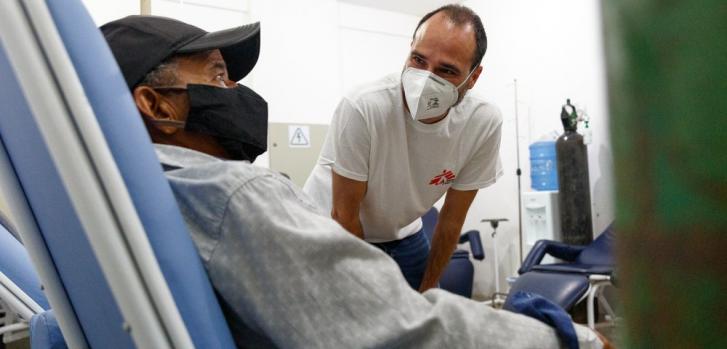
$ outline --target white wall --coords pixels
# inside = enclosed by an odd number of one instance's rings
[[[249,0],[151,0],[151,10],[153,15],[172,17],[195,25],[208,30],[217,30],[243,24],[248,22]],[[140,13],[140,0],[82,0],[94,21],[98,26],[113,20]]]
[[[249,5],[248,1],[242,0],[235,1],[225,0],[197,0],[193,1],[185,0],[152,0],[151,7],[151,11],[152,15],[164,16],[174,18],[202,28],[208,31],[215,31],[241,25],[250,22],[249,9]]]
[[[301,1],[295,0],[253,0],[252,11],[254,19],[261,21],[262,44],[260,57],[255,70],[256,77],[253,88],[268,100],[270,122],[296,122],[326,124],[340,94],[338,70],[337,1],[331,0]]]
[[[341,65],[341,91],[347,91],[362,83],[373,80],[390,73],[401,71],[408,55],[413,32],[419,20],[417,16],[342,3],[340,7],[339,28],[339,54]]]
[[[393,12],[372,9],[329,0],[302,1],[298,0],[252,0],[251,13],[253,19],[262,21],[262,45],[260,59],[254,71],[257,77],[252,86],[269,101],[270,122],[328,124],[335,108],[344,92],[353,86],[399,69],[404,60],[409,41],[408,37],[416,24],[416,17]]]
[[[463,2],[481,15],[488,35],[489,45],[483,64],[484,71],[474,91],[499,106],[504,114],[503,137],[501,153],[505,174],[499,182],[479,193],[465,222],[465,229],[480,229],[488,258],[483,262],[476,262],[475,295],[483,296],[492,292],[492,243],[489,226],[479,223],[482,218],[503,217],[510,219],[499,228],[498,245],[501,285],[505,285],[505,276],[513,275],[518,265],[516,149],[513,78],[518,80],[520,128],[520,158],[523,191],[529,190],[528,145],[547,132],[554,130],[562,131],[559,118],[560,108],[567,98],[589,111],[594,142],[589,146],[590,172],[593,208],[594,231],[599,232],[613,219],[610,145],[608,141],[607,118],[599,6],[599,0],[472,0]],[[332,0],[152,0],[152,13],[179,18],[209,31],[261,20],[262,47],[258,65],[244,82],[267,99],[272,122],[327,124],[343,92],[365,81],[401,70],[419,16],[349,4]],[[139,0],[118,1],[84,0],[97,24],[138,12]],[[258,163],[267,164],[264,155]]]
[[[124,17],[128,15],[136,14],[140,13],[140,0],[118,0],[114,1],[102,0],[82,0],[82,2],[86,7],[97,26],[104,24],[110,21]]]

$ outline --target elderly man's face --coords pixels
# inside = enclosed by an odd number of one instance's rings
[[[235,82],[229,80],[226,64],[220,51],[217,49],[196,54],[180,56],[176,61],[177,65],[175,87],[185,88],[189,84],[199,84],[227,88],[235,86]],[[186,93],[178,93],[174,95],[168,95],[173,101],[179,112],[180,121],[185,121],[189,110],[189,101]]]
[[[181,84],[203,84],[221,87],[230,87],[234,86],[234,82],[230,81],[228,77],[227,67],[220,50],[217,49],[192,55],[181,56],[177,61],[178,65],[177,78]]]
[[[406,66],[429,71],[447,80],[456,86],[462,83],[470,72],[476,45],[474,29],[471,25],[456,25],[448,19],[446,15],[440,12],[436,14],[423,23],[417,32],[412,43],[410,54],[406,62]],[[460,92],[460,99],[464,96],[463,92],[473,87],[482,69],[480,65],[473,74],[469,82],[465,84]]]
[[[167,88],[185,88],[190,84],[197,84],[228,88],[235,86],[235,82],[229,80],[226,64],[219,50],[212,50],[196,54],[179,56],[176,60],[175,82],[173,86],[140,86],[135,88],[133,93],[137,106],[147,121],[147,128],[152,138],[155,143],[176,145],[192,149],[223,158],[229,158],[228,154],[212,136],[190,132],[176,127],[163,124],[154,123],[153,120],[170,120],[184,122],[187,118],[190,109],[189,98],[186,91]]]

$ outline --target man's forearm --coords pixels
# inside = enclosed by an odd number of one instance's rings
[[[357,217],[350,219],[344,219],[338,215],[333,210],[332,214],[332,218],[336,221],[345,229],[349,232],[358,237],[362,239],[364,238],[362,226],[360,221]]]
[[[433,238],[432,244],[424,276],[419,291],[423,292],[430,288],[435,287],[450,259],[459,239],[460,226],[437,224]]]
[[[331,170],[332,176],[332,206],[331,217],[352,234],[362,239],[364,235],[361,222],[359,216],[360,206],[367,189],[367,182],[358,181],[342,176]]]
[[[435,287],[449,261],[458,241],[460,233],[470,206],[476,195],[477,190],[460,191],[450,188],[447,193],[435,230],[429,257],[427,262],[427,266],[422,283],[419,290],[422,292],[430,288]]]

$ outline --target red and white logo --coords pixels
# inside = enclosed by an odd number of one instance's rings
[[[442,173],[436,176],[430,180],[429,184],[432,185],[446,185],[451,183],[456,177],[455,173],[451,170],[444,169]]]

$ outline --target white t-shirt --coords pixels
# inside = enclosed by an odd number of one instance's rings
[[[332,169],[339,175],[355,180],[369,182],[361,205],[360,216],[365,239],[370,242],[382,242],[402,239],[421,230],[421,216],[451,188],[464,191],[483,188],[495,182],[502,173],[499,152],[502,118],[498,108],[468,93],[456,107],[452,108],[444,119],[434,124],[427,124],[413,120],[404,106],[399,74],[394,74],[358,88],[343,98],[336,110],[318,161],[304,186],[304,191],[329,212],[332,206]]]

